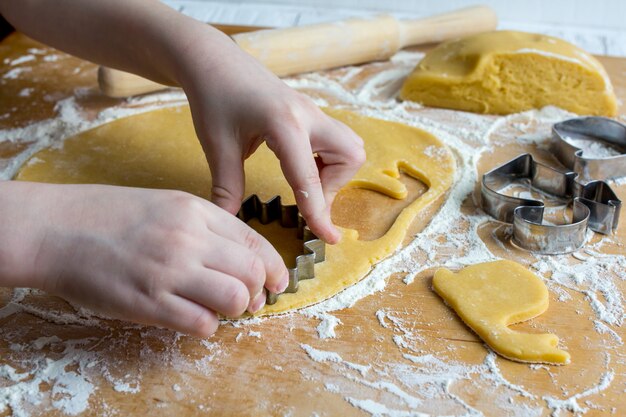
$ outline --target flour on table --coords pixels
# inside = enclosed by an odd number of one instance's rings
[[[34,88],[25,88],[19,91],[18,96],[23,97],[27,97],[31,95],[31,94],[34,90]]]
[[[372,367],[368,365],[363,365],[347,361],[344,360],[338,353],[315,349],[309,345],[305,344],[301,344],[300,346],[307,354],[311,359],[317,362],[331,362],[339,364],[344,366],[347,368],[358,371],[361,375],[365,376]]]
[[[321,317],[321,321],[317,328],[318,335],[320,339],[335,338],[336,336],[335,330],[336,326],[342,323],[338,318],[329,314],[322,314]]]
[[[60,56],[55,54],[51,54],[43,57],[43,60],[46,62],[55,62],[59,60]]]
[[[28,67],[18,67],[10,70],[5,73],[2,77],[7,80],[18,79],[23,73],[32,71],[32,68]]]
[[[27,51],[29,54],[40,55],[44,55],[48,53],[48,51],[47,49],[39,48],[31,48],[27,49]]]
[[[283,316],[235,321],[224,320],[221,324],[243,329],[229,342],[235,344],[246,336],[258,338],[258,343],[271,343],[271,338],[249,329],[266,321],[290,321],[297,313],[319,323],[311,329],[324,349],[301,343],[295,348],[311,362],[302,374],[347,403],[374,416],[412,416],[442,414],[454,416],[480,416],[483,412],[468,404],[454,388],[468,383],[486,391],[498,391],[495,402],[508,416],[539,416],[546,406],[554,417],[566,412],[582,413],[591,408],[586,398],[610,388],[616,376],[609,366],[614,353],[607,349],[606,368],[595,385],[564,394],[561,398],[543,395],[502,374],[495,353],[488,351],[480,362],[467,363],[447,357],[462,349],[451,343],[434,352],[424,350],[425,334],[410,325],[416,316],[385,307],[377,310],[370,318],[381,330],[379,338],[390,338],[398,350],[386,353],[377,364],[365,362],[334,351],[334,344],[340,342],[336,329],[344,324],[332,312],[353,306],[360,300],[385,289],[389,280],[399,280],[409,286],[425,272],[441,266],[452,268],[498,259],[500,255],[491,252],[478,233],[493,220],[477,208],[469,211],[461,208],[473,199],[479,160],[497,148],[521,142],[546,149],[552,124],[573,116],[553,106],[503,117],[422,108],[415,103],[397,101],[402,79],[419,61],[423,54],[401,51],[388,62],[344,68],[325,73],[314,73],[286,79],[286,83],[311,95],[317,104],[349,107],[361,114],[410,125],[435,135],[452,150],[457,162],[457,174],[447,199],[429,223],[409,244],[375,266],[363,280],[326,301]],[[100,354],[96,349],[115,349],[107,319],[78,308],[73,311],[39,307],[27,302],[38,291],[16,288],[10,301],[0,309],[0,320],[23,312],[60,325],[88,326],[105,332],[102,339],[89,337],[67,341],[56,335],[46,335],[29,344],[11,343],[11,350],[15,355],[27,353],[28,360],[0,364],[0,412],[9,408],[18,417],[31,415],[31,410],[52,409],[71,416],[86,410],[102,380],[118,393],[133,395],[142,391],[143,371],[119,375],[115,361]],[[552,257],[534,255],[530,265],[545,281],[551,292],[564,302],[577,292],[584,297],[593,316],[580,318],[590,320],[597,335],[616,345],[623,345],[619,330],[624,324],[624,297],[621,289],[626,278],[626,257],[622,243],[608,237],[593,242],[574,254]],[[78,133],[119,118],[164,107],[184,104],[186,99],[181,90],[170,90],[127,100],[122,105],[102,111],[95,119],[89,119],[74,97],[64,98],[56,104],[57,117],[17,128],[0,130],[0,141],[27,145],[15,158],[0,161],[0,179],[10,179],[28,159],[44,147],[62,147],[65,139]],[[181,370],[198,372],[208,378],[228,351],[225,343],[206,340],[196,342],[203,355],[190,359],[176,347],[183,335],[129,324],[128,329],[141,331],[141,364],[155,364]],[[30,58],[23,60],[1,77],[13,80],[31,68],[16,66],[32,61],[47,51],[29,50]],[[187,385],[175,383],[168,386],[180,396],[187,395]],[[160,353],[153,350],[147,340],[157,340],[167,348]],[[378,73],[360,80],[365,68],[378,68]],[[435,147],[424,150],[430,157],[437,158],[441,150]],[[508,251],[507,243],[496,240],[498,251]],[[41,382],[52,386],[52,395],[40,389]],[[50,62],[61,58],[57,55],[45,55],[42,60]],[[601,249],[618,247],[611,255],[601,254]],[[498,232],[509,229],[497,227],[489,236],[494,240]],[[25,88],[19,95],[26,97],[33,93]],[[283,365],[272,365],[273,370],[283,372]],[[371,394],[364,396],[356,387]],[[77,90],[77,98],[86,92]],[[544,371],[529,367],[529,371]]]
[[[28,62],[36,60],[36,56],[28,54],[30,55],[24,55],[20,57],[13,60],[10,60],[9,63],[10,66],[14,66],[22,64]]]

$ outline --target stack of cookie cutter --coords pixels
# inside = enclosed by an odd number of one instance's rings
[[[553,125],[553,148],[555,155],[565,167],[579,174],[581,180],[601,180],[626,176],[626,125],[611,119],[600,117],[581,117],[567,120]],[[623,154],[601,158],[593,158],[585,156],[583,150],[570,143],[567,139],[580,139],[590,141],[600,141],[618,149]]]
[[[297,293],[300,281],[315,278],[315,264],[325,260],[325,243],[314,235],[307,226],[296,205],[282,205],[280,196],[276,196],[264,202],[256,195],[252,195],[243,201],[237,217],[246,222],[256,217],[262,225],[278,220],[282,227],[292,228],[297,227],[297,237],[303,240],[303,254],[296,257],[295,267],[289,269],[289,284],[283,293]],[[270,293],[268,291],[266,302],[269,305],[275,304],[280,294]]]
[[[613,120],[599,117],[583,117],[564,121],[553,126],[553,152],[570,171],[563,172],[534,160],[531,154],[523,154],[483,175],[481,193],[483,210],[494,218],[513,225],[513,242],[519,247],[542,254],[560,254],[575,251],[584,245],[587,228],[603,234],[611,234],[617,227],[622,203],[604,179],[626,175],[626,126]],[[549,195],[572,200],[572,223],[560,225],[542,224],[545,206],[543,201],[509,196],[500,191],[518,179],[527,179],[533,188]],[[569,138],[600,141],[621,149],[623,154],[605,158],[585,157],[584,151],[568,142]]]

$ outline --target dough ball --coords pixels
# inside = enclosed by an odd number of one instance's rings
[[[446,42],[429,51],[403,84],[400,95],[402,99],[418,102],[428,106],[462,110],[480,113],[507,114],[553,105],[578,114],[613,116],[617,113],[616,97],[609,79],[602,65],[592,56],[583,50],[560,39],[543,35],[511,31],[493,31],[470,36]]]

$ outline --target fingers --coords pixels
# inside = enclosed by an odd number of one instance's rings
[[[313,151],[317,153],[321,161],[320,166],[320,178],[324,192],[324,197],[329,209],[337,193],[356,173],[365,161],[365,153],[362,140],[357,134],[344,124],[334,119],[324,115],[324,120],[316,124],[311,136]]]
[[[266,301],[266,293],[267,292],[263,291],[260,293],[254,298],[250,301],[249,305],[248,310],[250,313],[254,313],[258,311],[265,305]]]
[[[171,293],[164,293],[153,310],[152,317],[152,321],[148,316],[147,324],[154,324],[188,334],[200,337],[206,337],[213,334],[218,329],[219,322],[216,314],[205,307],[187,299]]]
[[[236,214],[240,207],[244,192],[245,181],[244,172],[242,151],[236,145],[235,139],[222,141],[223,145],[218,149],[214,149],[206,153],[211,172],[212,180],[211,198],[213,203],[232,214]]]
[[[325,201],[320,175],[314,159],[308,132],[292,126],[285,125],[279,127],[269,134],[266,140],[269,147],[276,155],[280,161],[281,167],[286,179],[293,190],[299,210],[314,234],[325,241],[332,244],[338,242],[340,234],[331,221],[330,212]]]
[[[253,301],[258,301],[259,294],[264,293],[263,289],[266,281],[265,265],[260,257],[250,249],[238,243],[215,234],[214,236],[209,238],[214,248],[203,255],[203,263],[206,268],[221,272],[237,279],[244,283],[249,292],[250,304],[247,309],[251,312],[256,312],[258,308],[254,309]]]
[[[250,293],[243,282],[233,277],[215,270],[204,268],[199,268],[193,273],[188,275],[176,283],[174,289],[176,294],[180,296],[188,299],[217,312],[227,317],[237,317],[244,313],[250,303]]]
[[[248,251],[244,258],[249,262],[254,256],[261,261],[264,271],[264,287],[275,293],[281,293],[288,286],[289,275],[286,267],[281,257],[273,246],[262,236],[243,222],[234,216],[226,215],[220,210],[206,202],[205,202],[210,209],[210,214],[207,220],[207,225],[210,231],[239,245]],[[242,256],[232,247],[228,245],[222,256],[223,258],[215,261],[219,263],[225,263],[229,259]],[[228,271],[223,271],[239,277],[242,269],[251,268],[257,268],[249,265],[240,266],[240,272],[234,270],[235,266],[230,264]],[[257,294],[252,292],[253,297]]]

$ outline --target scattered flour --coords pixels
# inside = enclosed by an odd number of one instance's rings
[[[595,386],[563,400],[554,398],[550,396],[544,396],[543,398],[551,412],[551,417],[558,417],[564,411],[574,413],[579,415],[587,412],[588,408],[579,405],[578,400],[591,395],[600,393],[608,388],[615,377],[615,373],[612,371],[608,371],[603,374],[598,384]]]
[[[361,375],[365,376],[372,367],[368,365],[362,365],[347,361],[343,360],[339,354],[335,352],[324,351],[316,349],[306,344],[300,344],[300,346],[307,354],[311,359],[317,362],[332,362],[344,365],[346,367],[358,371]]]
[[[66,341],[62,357],[56,360],[45,356],[34,359],[29,370],[23,373],[16,373],[13,368],[7,367],[0,368],[0,377],[10,381],[10,385],[0,387],[0,413],[10,407],[13,415],[17,417],[24,417],[29,416],[28,407],[40,404],[43,400],[45,394],[41,390],[40,386],[45,383],[51,386],[52,405],[57,409],[68,415],[78,415],[87,409],[89,399],[95,389],[94,385],[85,377],[83,371],[86,364],[93,358],[93,354],[78,347],[86,341],[83,340]],[[78,366],[78,371],[70,370],[73,366]]]
[[[43,55],[47,53],[48,52],[46,49],[34,48],[30,48],[26,51],[30,54],[39,55]]]
[[[410,417],[429,417],[429,415],[423,413],[407,411],[395,410],[389,408],[385,405],[370,399],[365,399],[363,400],[350,397],[345,399],[352,405],[376,417],[381,416],[388,416],[399,417],[403,416]]]
[[[424,149],[423,153],[427,156],[434,159],[440,159],[447,155],[447,152],[445,148],[432,145],[431,145]]]
[[[377,319],[378,319],[380,325],[384,328],[389,328],[385,321],[386,314],[385,311],[381,310],[377,310],[375,314]]]
[[[321,317],[321,321],[317,328],[318,334],[321,339],[335,338],[336,336],[335,330],[336,326],[342,323],[338,318],[329,314],[322,314]]]
[[[17,58],[9,62],[9,65],[12,66],[20,65],[20,64],[32,61],[33,61],[37,58],[33,55],[24,55],[24,56]]]
[[[455,182],[440,210],[425,229],[408,245],[376,265],[363,280],[328,300],[302,310],[298,313],[321,321],[316,329],[320,339],[334,339],[341,321],[329,312],[351,307],[361,299],[384,289],[391,274],[403,274],[407,285],[423,272],[441,266],[457,268],[474,263],[498,259],[487,247],[477,231],[492,220],[479,209],[462,210],[463,204],[473,197],[479,159],[499,146],[509,144],[516,135],[521,142],[543,146],[548,139],[550,125],[572,116],[553,106],[501,118],[448,111],[433,112],[414,103],[397,101],[399,82],[421,58],[422,54],[402,51],[393,57],[394,67],[386,68],[349,90],[326,74],[315,73],[287,79],[289,86],[321,94],[314,99],[321,105],[327,105],[331,99],[366,115],[399,122],[426,130],[441,139],[453,151],[458,164]],[[307,344],[299,344],[311,360],[318,364],[332,367],[338,377],[400,400],[394,408],[372,399],[345,392],[345,385],[336,381],[323,383],[327,391],[340,395],[350,404],[374,416],[422,416],[413,409],[435,399],[445,401],[451,415],[479,416],[483,414],[466,403],[452,391],[452,386],[471,380],[489,387],[497,387],[510,393],[510,409],[522,410],[519,415],[540,415],[541,411],[522,404],[514,404],[513,397],[536,401],[543,400],[554,416],[564,412],[583,413],[590,407],[579,405],[578,401],[607,389],[616,375],[608,368],[596,386],[560,399],[539,395],[505,377],[499,369],[497,356],[489,350],[482,364],[472,365],[450,360],[441,354],[419,350],[424,338],[395,312],[380,308],[372,318],[388,331],[401,354],[398,361],[369,365],[346,361],[337,352],[316,349]],[[44,382],[52,387],[52,407],[65,414],[76,415],[85,410],[95,389],[89,370],[103,376],[117,392],[136,393],[141,390],[141,373],[116,378],[96,354],[81,347],[94,340],[63,341],[56,336],[38,338],[31,346],[11,346],[17,351],[29,349],[41,352],[19,370],[8,365],[0,365],[0,377],[10,385],[0,387],[0,412],[9,408],[18,417],[30,415],[27,407],[39,405],[47,395],[38,386]],[[532,267],[543,277],[551,290],[566,299],[569,290],[585,295],[595,315],[592,319],[597,332],[623,345],[616,329],[624,324],[624,297],[616,281],[626,279],[626,257],[622,255],[602,255],[598,250],[615,242],[608,238],[572,255],[557,257],[535,257]],[[63,99],[55,106],[58,117],[22,127],[0,131],[0,141],[31,144],[14,159],[0,161],[0,179],[10,179],[24,162],[43,148],[62,145],[65,138],[120,117],[184,103],[186,98],[179,89],[127,100],[122,106],[101,112],[94,120],[88,120],[74,97]],[[16,289],[10,302],[0,309],[0,319],[24,311],[56,323],[101,327],[101,319],[85,312],[64,313],[36,308],[23,301],[32,290]],[[193,362],[196,369],[209,376],[215,360],[224,353],[219,343],[203,341],[206,355]],[[341,83],[357,83],[364,67],[350,67],[341,70]],[[222,321],[238,328],[258,324],[267,319],[253,318],[242,321]],[[30,67],[17,67],[4,74],[5,79],[17,78]],[[59,358],[48,357],[47,346],[64,347]],[[432,146],[423,152],[436,159],[444,150]],[[463,129],[447,123],[450,118],[462,122]],[[261,338],[261,332],[247,331],[248,336]],[[46,55],[44,61],[56,61],[58,56]],[[514,128],[521,136],[502,132]],[[19,95],[28,96],[33,92],[25,88]],[[234,341],[239,342],[245,333],[240,331]],[[155,355],[146,346],[145,357]],[[32,59],[43,52],[31,50]],[[184,391],[177,383],[171,390]]]
[[[3,78],[8,80],[15,79],[19,78],[20,75],[25,72],[29,72],[33,69],[29,67],[18,67],[10,70],[6,72],[3,76]]]
[[[34,88],[23,88],[18,94],[18,96],[23,97],[29,97],[34,90]]]

